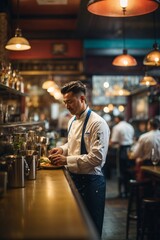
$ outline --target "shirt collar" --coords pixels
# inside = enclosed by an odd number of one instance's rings
[[[79,118],[80,119],[84,119],[86,116],[89,109],[89,107],[87,107],[81,114]]]

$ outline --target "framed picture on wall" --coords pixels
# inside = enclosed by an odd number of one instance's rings
[[[137,96],[133,97],[132,106],[132,110],[133,118],[138,119],[143,119],[148,118],[148,97],[146,93],[142,93],[144,94],[141,94]]]
[[[55,55],[64,55],[67,51],[67,44],[65,43],[54,43],[52,47],[52,53]]]

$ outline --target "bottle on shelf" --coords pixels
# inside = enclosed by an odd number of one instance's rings
[[[10,87],[12,80],[13,75],[11,74],[13,74],[12,71],[11,63],[9,63],[7,72],[8,78],[7,82],[7,86]]]
[[[1,64],[1,72],[0,81],[3,85],[5,81],[5,65],[3,61]]]
[[[24,93],[24,83],[23,78],[20,74],[20,92],[23,93]]]
[[[3,105],[4,104],[0,103],[0,124],[3,124],[4,122],[4,116]]]
[[[20,83],[21,85],[20,79],[20,75],[18,70],[16,70],[15,83],[15,89],[18,91],[20,91]]]
[[[4,111],[4,123],[8,123],[9,119],[9,116],[8,105],[6,105]]]

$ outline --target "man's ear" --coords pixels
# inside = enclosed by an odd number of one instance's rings
[[[86,101],[86,97],[83,95],[82,94],[81,99],[82,101]]]

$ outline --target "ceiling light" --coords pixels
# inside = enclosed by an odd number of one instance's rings
[[[124,106],[123,105],[119,105],[118,108],[119,111],[122,112],[125,110]]]
[[[113,0],[90,0],[87,7],[88,11],[94,14],[102,16],[117,17],[128,17],[142,15],[155,11],[158,7],[160,5],[156,2],[152,0],[136,0]]]
[[[120,56],[115,57],[112,63],[114,66],[120,66],[124,67],[135,66],[137,65],[136,59],[130,55],[128,54],[126,49],[123,49],[123,54],[119,55]]]
[[[124,88],[122,88],[118,85],[114,85],[113,88],[113,95],[116,96],[129,96],[130,95],[130,91]]]
[[[158,84],[157,83],[155,79],[151,76],[149,76],[146,74],[140,81],[140,85],[151,86]]]
[[[21,30],[18,26],[15,31],[15,36],[10,39],[7,43],[5,47],[8,50],[18,51],[29,50],[31,47],[27,39],[23,37],[22,36]],[[19,0],[17,0],[17,24],[19,20]]]
[[[125,33],[124,18],[123,20],[123,54],[119,55],[120,56],[115,57],[112,63],[112,65],[117,66],[125,67],[136,66],[137,64],[137,63],[136,59],[127,53],[127,49],[125,47]]]
[[[110,97],[119,96],[129,96],[131,94],[129,90],[117,84],[116,84],[111,87],[109,88],[111,89],[106,90],[105,94],[107,97],[112,96]]]
[[[53,86],[54,86],[54,82],[52,80],[48,80],[46,81],[42,84],[42,88],[45,89],[47,89]]]
[[[153,50],[148,53],[145,57],[143,61],[144,66],[145,65],[152,66],[160,66],[160,53],[158,44],[156,40],[157,40],[156,33],[156,17],[154,12],[153,17],[153,25],[154,33],[155,43],[153,45]]]
[[[155,48],[147,54],[144,59],[143,62],[144,65],[153,66],[160,66],[160,51],[157,43],[153,44],[153,48]]]
[[[27,39],[23,37],[22,38],[21,29],[17,28],[15,32],[15,36],[13,37],[8,41],[6,46],[4,47],[8,50],[19,51],[25,50],[29,50],[31,47]]]

